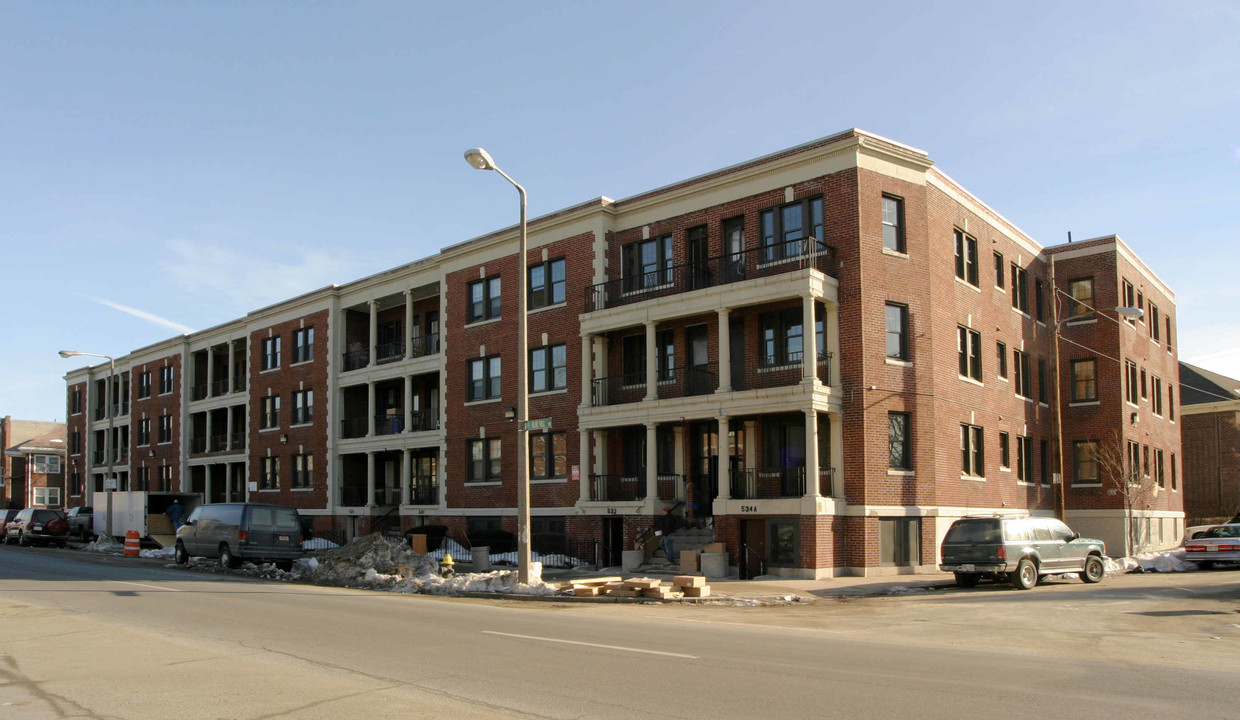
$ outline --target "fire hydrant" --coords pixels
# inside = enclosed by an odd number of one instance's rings
[[[439,564],[440,573],[442,578],[448,579],[453,577],[455,572],[454,568],[455,562],[450,554],[445,553],[444,559]]]

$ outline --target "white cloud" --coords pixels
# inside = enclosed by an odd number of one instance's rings
[[[130,307],[106,300],[89,296],[84,296],[89,300],[158,325],[172,329],[180,333],[190,333],[194,330],[187,326],[149,312]]]

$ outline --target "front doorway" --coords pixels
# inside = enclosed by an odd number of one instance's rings
[[[689,518],[706,518],[712,515],[713,501],[718,495],[717,479],[718,475],[718,423],[708,422],[691,423],[689,430],[689,446],[687,456],[688,472],[691,491],[686,493]]]
[[[599,555],[595,560],[599,567],[616,567],[622,564],[621,552],[624,548],[624,517],[602,517],[602,542],[598,550]]]
[[[743,544],[738,553],[740,564],[739,570],[741,579],[751,579],[766,573],[766,521],[761,519],[741,520],[741,529],[740,536]]]

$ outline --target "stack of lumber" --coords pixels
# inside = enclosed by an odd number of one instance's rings
[[[593,578],[577,579],[561,584],[560,589],[571,590],[575,597],[596,597],[601,596],[634,598],[641,597],[663,600],[676,600],[684,598],[710,597],[710,590],[705,577],[694,575],[681,575],[674,577],[671,584],[665,584],[658,579],[648,578],[625,579],[614,576]]]

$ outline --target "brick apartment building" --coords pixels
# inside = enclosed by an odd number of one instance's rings
[[[1180,362],[1180,387],[1185,458],[1183,467],[1184,509],[1188,524],[1206,524],[1226,521],[1240,514],[1240,381],[1217,374],[1196,366]]]
[[[0,419],[0,509],[43,508],[62,508],[64,501],[64,485],[63,462],[65,455],[65,427],[64,423],[15,420],[8,415]]]
[[[114,394],[106,399],[106,366],[68,373],[69,431],[85,440],[70,457],[70,504],[84,503],[101,487],[106,447],[115,447],[120,487],[196,491],[213,501],[246,499],[295,505],[321,529],[350,536],[385,527],[446,524],[455,532],[515,527],[517,282],[529,283],[529,415],[550,425],[530,435],[533,536],[566,538],[581,549],[596,540],[616,554],[633,543],[667,504],[726,543],[734,564],[746,557],[773,572],[802,577],[909,572],[936,566],[938,541],[952,520],[964,514],[1056,512],[1054,409],[1062,397],[1067,520],[1082,532],[1102,536],[1121,554],[1127,514],[1096,460],[1104,444],[1137,443],[1133,461],[1171,483],[1134,512],[1151,545],[1177,542],[1184,518],[1176,474],[1174,295],[1116,236],[1045,249],[935,167],[925,152],[854,129],[619,201],[599,198],[532,220],[525,263],[516,258],[516,227],[442,249],[437,255],[357,281],[308,293],[210,329],[143,348],[119,359]],[[1132,323],[1117,317],[1116,305],[1148,307],[1146,317]],[[1060,364],[1053,355],[1056,309],[1063,320]]]

